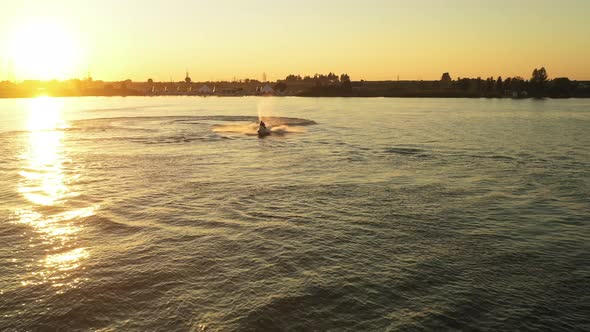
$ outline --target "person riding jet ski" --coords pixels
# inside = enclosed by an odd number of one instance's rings
[[[267,128],[265,123],[261,120],[259,124],[259,129],[258,127],[257,133],[259,137],[263,137],[269,135],[270,135],[271,132],[270,129]]]

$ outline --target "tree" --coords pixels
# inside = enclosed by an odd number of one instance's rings
[[[494,81],[493,77],[488,77],[490,78],[486,79],[486,90],[488,91],[492,91],[494,87]]]
[[[327,80],[330,82],[337,82],[338,80],[338,76],[335,74],[331,72],[327,75]]]
[[[537,97],[541,97],[543,94],[548,81],[548,76],[546,71],[544,67],[539,68],[541,69],[534,69],[530,82],[531,82],[531,92]]]
[[[320,87],[322,86],[322,82],[319,76],[318,75],[317,73],[313,78],[314,84],[316,87]]]
[[[285,84],[286,83],[281,82],[277,83],[274,87],[274,89],[278,91],[283,92],[287,89],[287,85]]]
[[[450,83],[452,80],[450,74],[448,72],[444,72],[446,73],[443,73],[441,78],[441,82]]]
[[[504,82],[504,89],[510,91],[511,91],[511,82],[512,80],[509,76]]]
[[[566,77],[562,77],[560,78],[556,78],[552,80],[551,85],[551,96],[554,97],[560,97],[562,98],[571,96],[571,81]]]
[[[522,77],[518,76],[517,76],[513,78],[512,78],[510,83],[511,89],[513,92],[517,92],[520,96],[525,86],[525,81]]]
[[[496,90],[501,93],[503,93],[504,88],[502,78],[503,77],[499,76],[496,82]]]
[[[289,74],[285,79],[286,82],[292,82],[301,81],[302,79],[300,75]]]
[[[452,81],[450,74],[447,72],[446,72],[442,74],[440,82],[440,87],[444,89],[447,89],[451,87]]]
[[[152,84],[153,84],[153,79],[151,78],[150,77],[147,81],[147,83]]]
[[[342,88],[348,92],[352,92],[352,84],[350,78],[351,77],[347,74],[342,74],[340,79],[342,87]]]
[[[548,80],[548,76],[545,68],[543,67],[539,68],[541,69],[534,69],[531,79],[531,82],[541,84],[545,84]]]

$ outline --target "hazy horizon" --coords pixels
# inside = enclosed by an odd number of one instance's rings
[[[112,0],[79,2],[64,0],[45,3],[38,1],[7,2],[0,13],[0,79],[65,79],[86,76],[88,71],[97,79],[112,81],[128,79],[143,81],[151,78],[157,81],[182,80],[186,68],[194,81],[227,80],[249,78],[260,79],[264,71],[269,80],[283,79],[287,74],[347,73],[355,80],[389,80],[426,80],[439,79],[442,72],[450,72],[454,80],[458,77],[521,76],[528,79],[533,69],[544,65],[551,78],[564,76],[576,80],[590,80],[590,45],[585,41],[590,25],[585,16],[590,11],[590,2],[579,0],[562,1],[558,4],[552,1],[497,1],[484,3],[461,0],[449,1],[335,1],[283,3],[259,0],[245,2],[233,1],[128,1],[121,3]]]

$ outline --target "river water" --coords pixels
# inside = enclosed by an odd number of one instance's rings
[[[0,331],[96,330],[101,331],[258,331],[281,330],[309,331],[458,330],[590,330],[590,100],[401,99],[217,97],[50,98],[0,99]],[[263,140],[253,135],[259,115],[276,131]]]

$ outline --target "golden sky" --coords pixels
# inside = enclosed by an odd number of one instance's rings
[[[183,79],[185,69],[189,70],[194,81],[240,78],[261,78],[264,71],[271,80],[284,77],[290,73],[308,74],[333,72],[350,74],[353,80],[412,79],[438,79],[443,72],[450,72],[452,77],[522,76],[528,78],[535,67],[546,66],[550,77],[568,76],[573,79],[590,79],[590,19],[590,1],[586,0],[412,0],[300,0],[296,1],[268,0],[88,0],[84,1],[56,0],[50,1],[0,0],[0,81],[14,76],[18,80],[84,77],[89,70],[95,79],[112,80],[131,79],[135,81]]]

